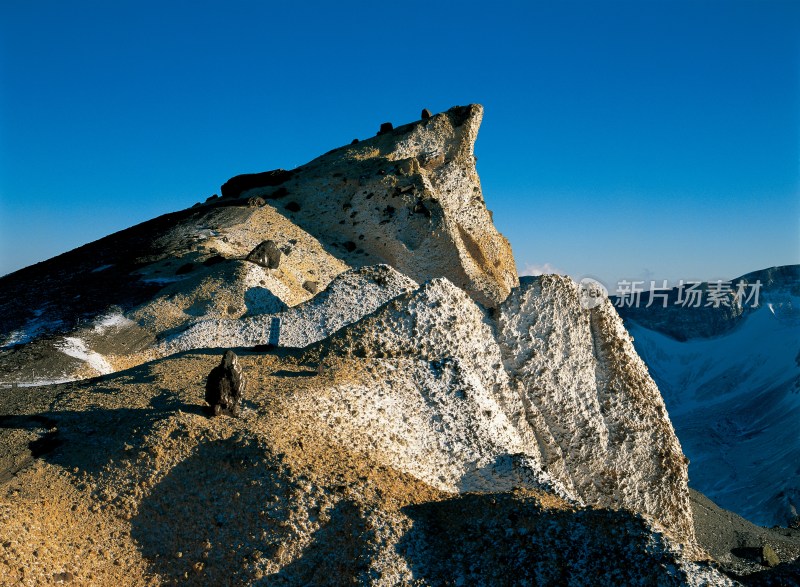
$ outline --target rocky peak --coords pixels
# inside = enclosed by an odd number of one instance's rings
[[[474,146],[484,110],[479,104],[454,108],[426,119],[381,132],[378,136],[336,149],[295,170],[291,174],[274,172],[233,177],[226,185],[249,186],[237,194],[240,199],[262,197],[353,266],[387,263],[418,282],[444,276],[485,306],[494,306],[505,298],[518,281],[510,245],[494,226],[490,212],[486,209],[475,165]],[[275,186],[276,176],[282,180],[280,186]]]
[[[661,398],[610,301],[588,311],[581,307],[577,283],[550,275],[519,284],[509,243],[496,230],[484,202],[473,153],[483,109],[471,104],[396,127],[384,122],[378,135],[332,151],[297,169],[235,176],[208,202],[130,229],[0,280],[0,381],[16,383],[0,396],[0,479],[9,471],[14,490],[0,492],[1,575],[45,584],[69,571],[80,584],[139,584],[164,582],[322,584],[336,576],[357,584],[498,584],[510,579],[527,584],[603,583],[730,584],[713,570],[687,560],[697,554],[687,487],[686,463]],[[21,387],[23,374],[35,372],[36,393]],[[55,339],[43,336],[44,324],[54,324]]]

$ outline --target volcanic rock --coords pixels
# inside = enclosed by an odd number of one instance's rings
[[[376,310],[387,302],[418,287],[415,282],[385,264],[350,270],[339,275],[322,291],[309,300],[281,312],[241,318],[237,320],[209,320],[198,322],[185,331],[171,336],[158,351],[160,355],[197,348],[224,348],[242,346],[255,346],[271,343],[277,346],[292,347],[304,347],[324,339],[344,327],[357,321]],[[275,332],[279,321],[281,326],[279,332]]]
[[[774,567],[780,564],[780,559],[773,548],[767,544],[762,547],[761,556],[762,564],[769,567]]]
[[[293,176],[283,185],[302,208],[292,215],[292,221],[331,249],[340,243],[358,243],[358,249],[346,250],[341,258],[353,267],[386,262],[419,283],[437,277],[446,277],[484,306],[494,306],[506,298],[518,280],[511,250],[507,240],[498,233],[486,208],[475,166],[474,147],[483,112],[479,104],[453,108],[426,120],[398,127],[392,132],[334,150],[295,170]],[[248,194],[267,196],[273,188],[265,185],[259,188],[253,184]],[[397,189],[413,183],[414,188],[403,192]],[[388,206],[397,212],[389,216],[384,214]]]
[[[270,240],[266,240],[261,243],[247,255],[246,260],[250,261],[269,269],[277,269],[280,264],[282,253],[280,249],[274,241]]]
[[[546,444],[544,458],[556,478],[564,480],[564,474],[574,486],[577,495],[588,503],[606,507],[623,507],[655,518],[680,540],[691,543],[693,539],[692,517],[687,484],[687,464],[658,390],[609,300],[590,310],[581,307],[579,286],[569,278],[553,275],[526,279],[500,307],[496,319],[497,336],[506,369],[519,386],[530,412],[537,415],[531,422],[539,433],[554,440]]]
[[[238,417],[241,411],[241,405],[246,386],[246,380],[244,376],[236,354],[228,349],[224,354],[221,363],[210,372],[206,382],[205,391],[205,400],[209,406],[212,414],[216,416],[223,414]]]
[[[46,377],[81,378],[85,381],[4,389],[0,398],[0,576],[11,583],[45,584],[68,571],[79,584],[330,584],[394,585],[405,584],[733,584],[700,559],[687,498],[686,464],[660,397],[611,304],[583,309],[577,285],[565,278],[544,277],[519,283],[509,245],[493,226],[475,169],[474,146],[483,108],[473,105],[450,110],[332,151],[295,170],[238,176],[225,184],[223,201],[161,217],[0,280],[0,374],[9,378],[47,365]],[[204,413],[240,415],[247,371],[248,418],[205,418]],[[785,542],[771,542],[785,558]],[[238,358],[231,348],[252,347]]]

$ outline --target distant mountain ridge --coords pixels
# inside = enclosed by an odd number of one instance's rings
[[[732,291],[724,296],[725,302],[720,303],[708,300],[709,291],[716,286],[716,282],[703,282],[697,288],[700,301],[699,306],[693,307],[694,299],[688,300],[687,288],[674,287],[665,292],[657,292],[657,296],[666,294],[666,308],[663,298],[654,296],[651,306],[649,284],[644,282],[639,304],[622,303],[619,296],[611,296],[623,319],[632,321],[651,330],[655,330],[681,341],[720,335],[733,329],[752,312],[758,309],[752,305],[758,301],[759,307],[769,303],[769,295],[778,295],[776,291],[785,285],[800,282],[800,265],[778,266],[751,272],[726,282]],[[737,302],[735,297],[740,283],[744,284],[744,296]],[[759,291],[752,297],[754,287]]]
[[[767,525],[786,525],[800,520],[800,438],[796,432],[800,419],[800,264],[753,271],[731,282],[761,283],[758,306],[692,308],[673,305],[665,309],[656,304],[648,308],[617,308],[633,337],[635,347],[646,363],[663,396],[679,438],[690,461],[690,484],[723,506],[756,523]]]

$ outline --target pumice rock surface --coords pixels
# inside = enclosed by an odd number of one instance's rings
[[[219,348],[273,344],[278,346],[302,348],[327,337],[347,325],[355,322],[397,296],[418,288],[417,283],[387,265],[377,265],[352,269],[341,273],[330,282],[327,288],[311,299],[279,313],[243,317],[239,319],[207,320],[196,323],[183,332],[177,333],[160,345],[158,351],[161,355],[198,348]]]
[[[581,308],[577,283],[554,275],[519,281],[509,244],[495,228],[475,170],[474,145],[484,109],[472,104],[421,118],[328,152],[301,168],[235,175],[216,195],[180,212],[165,215],[0,279],[0,584],[163,585],[735,585],[742,574],[784,577],[800,550],[792,536],[754,530],[689,493],[685,459],[657,388],[611,303]],[[728,558],[738,539],[756,541],[773,568]]]
[[[483,114],[481,105],[469,105],[452,109],[415,123],[387,129],[378,136],[332,151],[297,169],[278,187],[271,185],[249,187],[238,194],[239,200],[258,195],[272,202],[299,226],[316,237],[331,249],[348,253],[348,262],[353,265],[385,263],[420,283],[435,277],[446,277],[485,306],[493,306],[505,299],[518,282],[510,244],[495,228],[485,204],[475,165],[474,146]]]
[[[692,542],[693,530],[687,483],[688,460],[684,457],[658,390],[609,299],[592,309],[583,309],[579,299],[579,286],[571,279],[555,275],[546,275],[536,278],[524,278],[523,283],[501,306],[496,319],[498,340],[506,368],[520,387],[521,392],[555,441],[546,447],[546,461],[560,466],[574,485],[576,494],[588,502],[607,507],[623,507],[651,515],[687,542]]]

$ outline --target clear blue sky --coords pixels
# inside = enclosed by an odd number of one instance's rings
[[[336,146],[374,135],[382,121],[404,123],[417,119],[422,106],[438,112],[456,104],[483,103],[486,112],[476,151],[485,195],[499,229],[510,239],[520,269],[547,265],[577,277],[592,275],[612,284],[621,278],[728,278],[769,265],[800,263],[800,2],[763,1],[450,3],[418,2],[195,2],[2,0],[0,12],[0,275],[155,216],[188,206],[213,194],[230,175],[299,165]]]

